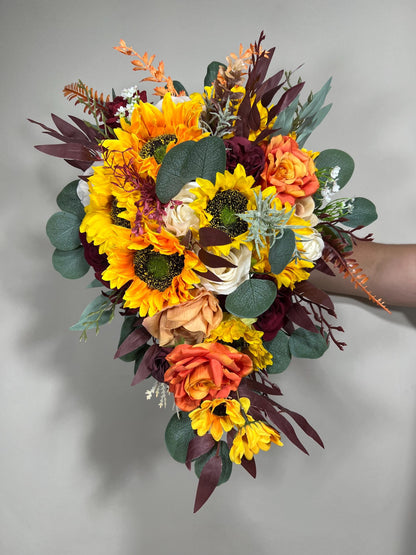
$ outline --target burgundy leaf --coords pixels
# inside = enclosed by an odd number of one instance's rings
[[[83,171],[84,172],[89,168],[90,168],[92,164],[94,161],[85,162],[73,160],[64,159],[68,164],[74,167]],[[82,180],[82,176],[78,176],[81,178]]]
[[[223,245],[231,244],[232,240],[228,234],[218,229],[210,227],[204,227],[199,229],[199,234],[200,242],[203,247]]]
[[[207,266],[214,268],[220,268],[224,267],[229,268],[236,268],[236,265],[225,259],[219,256],[212,254],[208,252],[203,249],[201,249],[198,254],[199,259]]]
[[[160,346],[156,345],[152,345],[146,352],[143,357],[140,363],[131,385],[133,386],[139,383],[145,379],[150,375],[151,371],[151,363],[157,352]]]
[[[194,513],[198,511],[205,503],[211,495],[217,486],[222,472],[222,461],[219,456],[215,456],[210,458],[203,468],[199,479],[194,506]]]
[[[332,310],[334,309],[334,305],[329,295],[308,281],[304,281],[297,284],[295,291],[311,301]]]
[[[142,346],[150,339],[151,335],[144,327],[136,327],[127,337],[122,343],[117,350],[114,356],[115,359],[130,353],[138,348]]]
[[[208,270],[205,272],[201,272],[197,270],[194,270],[194,272],[202,277],[211,281],[219,282],[223,282],[223,280],[217,276],[212,272]]]
[[[85,135],[78,129],[71,124],[54,114],[50,114],[58,130],[66,137],[71,139],[71,141],[84,143],[86,139]]]
[[[82,145],[75,143],[71,143],[69,144],[36,145],[35,148],[40,151],[49,155],[72,160],[81,161],[94,161],[100,159],[89,150]]]
[[[261,122],[260,116],[256,103],[253,103],[249,114],[248,121],[249,129],[255,131],[259,129]]]
[[[309,316],[307,310],[303,306],[298,303],[294,303],[290,308],[287,313],[287,317],[295,324],[309,331],[319,333],[313,321]]]
[[[216,443],[211,434],[206,434],[203,436],[195,436],[189,443],[186,462],[187,464],[201,456],[209,452],[216,444]]]
[[[335,276],[336,275],[326,262],[321,258],[315,263],[314,271],[319,271],[326,274],[331,276]]]
[[[256,465],[255,460],[254,458],[250,460],[247,459],[243,456],[241,460],[241,466],[254,478],[256,478]]]
[[[97,130],[90,126],[83,120],[75,116],[68,116],[83,132],[92,142],[97,142],[102,138]]]
[[[293,418],[293,419],[304,432],[315,441],[323,448],[324,448],[323,442],[319,435],[316,431],[308,422],[303,416],[280,405],[277,406],[284,411]]]
[[[282,112],[285,108],[289,106],[294,99],[298,96],[305,83],[301,82],[287,90],[282,96],[279,101],[277,105],[277,113]]]
[[[280,82],[284,72],[281,70],[276,74],[271,77],[264,82],[262,86],[258,90],[256,96],[260,98],[263,106],[267,107],[270,103],[277,92],[284,84]]]
[[[299,439],[293,427],[290,423],[283,415],[279,413],[274,409],[268,411],[267,414],[268,417],[278,429],[280,431],[295,445],[302,451],[306,454],[310,455]]]

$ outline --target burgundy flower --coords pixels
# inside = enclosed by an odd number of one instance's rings
[[[166,360],[166,356],[172,351],[173,347],[161,347],[155,344],[149,348],[148,353],[151,351],[153,355],[147,361],[147,366],[149,370],[151,375],[159,382],[164,383],[164,375],[166,371],[170,366],[168,361]]]
[[[87,262],[94,270],[96,279],[102,282],[105,286],[110,288],[110,284],[102,280],[102,274],[104,270],[108,267],[108,262],[106,254],[100,254],[97,246],[92,243],[89,243],[86,238],[86,233],[80,233],[80,241],[84,248],[84,256]]]
[[[286,314],[292,305],[290,289],[282,288],[278,291],[276,298],[268,310],[259,317],[254,325],[254,328],[265,333],[262,338],[263,341],[271,341],[276,336],[278,332],[286,323]]]
[[[231,172],[232,172],[239,163],[244,166],[247,175],[251,175],[257,181],[264,168],[265,162],[265,156],[262,148],[243,137],[237,137],[239,136],[224,140],[226,151],[226,169]]]
[[[120,117],[116,115],[119,108],[125,108],[127,105],[127,100],[121,96],[117,96],[110,102],[108,102],[106,106],[108,114],[106,120],[106,124],[108,127],[115,128],[120,126],[119,118]],[[140,100],[147,103],[147,94],[145,90],[141,92],[137,91],[136,95],[137,101]]]

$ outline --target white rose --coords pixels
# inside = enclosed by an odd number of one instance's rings
[[[249,278],[249,274],[251,263],[251,252],[245,245],[241,245],[240,249],[231,249],[229,255],[222,257],[225,259],[235,265],[235,268],[228,268],[224,267],[220,268],[212,268],[207,266],[208,269],[222,280],[221,282],[212,281],[201,276],[201,283],[206,289],[215,293],[227,295],[234,291],[238,286]]]
[[[89,186],[88,182],[82,179],[80,179],[77,188],[77,195],[84,207],[88,206],[90,201],[90,197]],[[94,166],[100,165],[103,163],[101,162],[96,162],[83,172],[82,176],[89,177],[94,174]]]
[[[166,229],[177,237],[184,236],[191,227],[198,229],[199,227],[199,218],[195,213],[193,209],[189,206],[196,198],[194,194],[190,192],[190,190],[199,186],[196,182],[190,182],[185,185],[177,195],[171,201],[178,201],[178,204],[172,203],[172,205],[166,209],[166,214],[163,219]]]
[[[317,260],[321,257],[323,248],[324,248],[324,243],[319,232],[313,228],[313,234],[309,235],[303,239],[302,237],[302,242],[304,251],[303,256],[308,260],[312,262]]]

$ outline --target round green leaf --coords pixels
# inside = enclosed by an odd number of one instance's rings
[[[86,261],[84,255],[84,250],[82,246],[70,251],[64,251],[57,249],[54,252],[52,258],[52,262],[55,269],[57,271],[64,277],[70,279],[78,279],[87,273],[90,267]]]
[[[195,433],[191,426],[191,422],[187,413],[181,411],[178,415],[174,413],[168,424],[165,433],[165,440],[167,448],[171,456],[178,462],[185,463],[186,461],[187,454],[189,443],[195,435]]]
[[[46,231],[52,245],[58,249],[64,251],[70,251],[75,249],[80,245],[79,230],[80,221],[78,217],[73,214],[66,212],[57,212],[50,217],[46,226]]]
[[[204,80],[204,87],[208,86],[209,88],[212,84],[214,80],[215,81],[217,77],[219,68],[222,67],[226,70],[226,66],[222,63],[216,61],[212,61],[207,67],[207,71]]]
[[[355,197],[353,200],[353,205],[352,212],[346,216],[346,221],[343,222],[344,225],[349,227],[354,228],[358,226],[367,226],[373,222],[378,218],[375,205],[369,200],[365,198],[361,197]]]
[[[62,211],[71,213],[78,217],[79,221],[81,222],[85,215],[85,211],[84,207],[79,198],[77,194],[77,189],[79,180],[75,180],[65,186],[63,190],[59,194],[57,198],[57,203],[59,207]]]
[[[291,335],[289,339],[289,348],[292,356],[300,358],[309,358],[313,359],[318,358],[329,348],[326,340],[318,331],[315,333],[302,328],[297,328]]]
[[[223,441],[219,441],[219,456],[221,457],[222,465],[222,469],[218,485],[224,483],[229,480],[232,472],[232,463],[229,457],[229,449],[227,443]],[[203,468],[208,461],[215,455],[217,450],[217,445],[206,454],[205,454],[195,460],[195,464],[194,469],[197,476],[199,478],[201,474]]]
[[[275,338],[271,341],[264,343],[265,348],[272,354],[273,358],[273,365],[266,368],[266,369],[269,374],[273,374],[280,373],[287,369],[291,361],[291,355],[289,347],[289,338],[283,330],[279,330]]]
[[[340,188],[344,187],[350,179],[353,173],[355,164],[351,156],[342,150],[334,149],[328,149],[321,152],[315,161],[315,164],[318,169],[339,167],[340,171],[337,180],[337,182]]]
[[[275,283],[269,280],[257,279],[249,279],[244,282],[233,292],[227,296],[225,304],[227,311],[241,318],[254,318],[264,313],[269,308],[276,298],[277,289]]]
[[[272,273],[277,275],[283,271],[292,259],[294,251],[296,247],[296,240],[294,232],[290,229],[285,229],[280,237],[277,238],[270,249],[269,254],[269,261]]]

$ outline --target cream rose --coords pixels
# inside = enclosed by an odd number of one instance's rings
[[[190,182],[183,186],[181,190],[172,200],[171,206],[166,209],[166,214],[164,217],[164,222],[166,229],[174,235],[178,237],[184,236],[191,227],[198,229],[199,227],[199,218],[191,207],[189,206],[197,197],[189,191],[199,186],[196,182]]]
[[[313,234],[307,236],[306,238],[302,239],[303,250],[304,250],[303,257],[312,262],[317,260],[321,257],[323,248],[324,248],[324,243],[320,234],[317,230],[313,229]]]
[[[245,245],[241,245],[240,249],[231,248],[229,255],[222,257],[236,266],[233,268],[229,268],[225,267],[217,268],[206,267],[223,281],[220,282],[212,281],[201,276],[201,283],[206,289],[214,292],[217,294],[229,294],[235,290],[239,285],[248,279],[251,262],[251,252]]]

